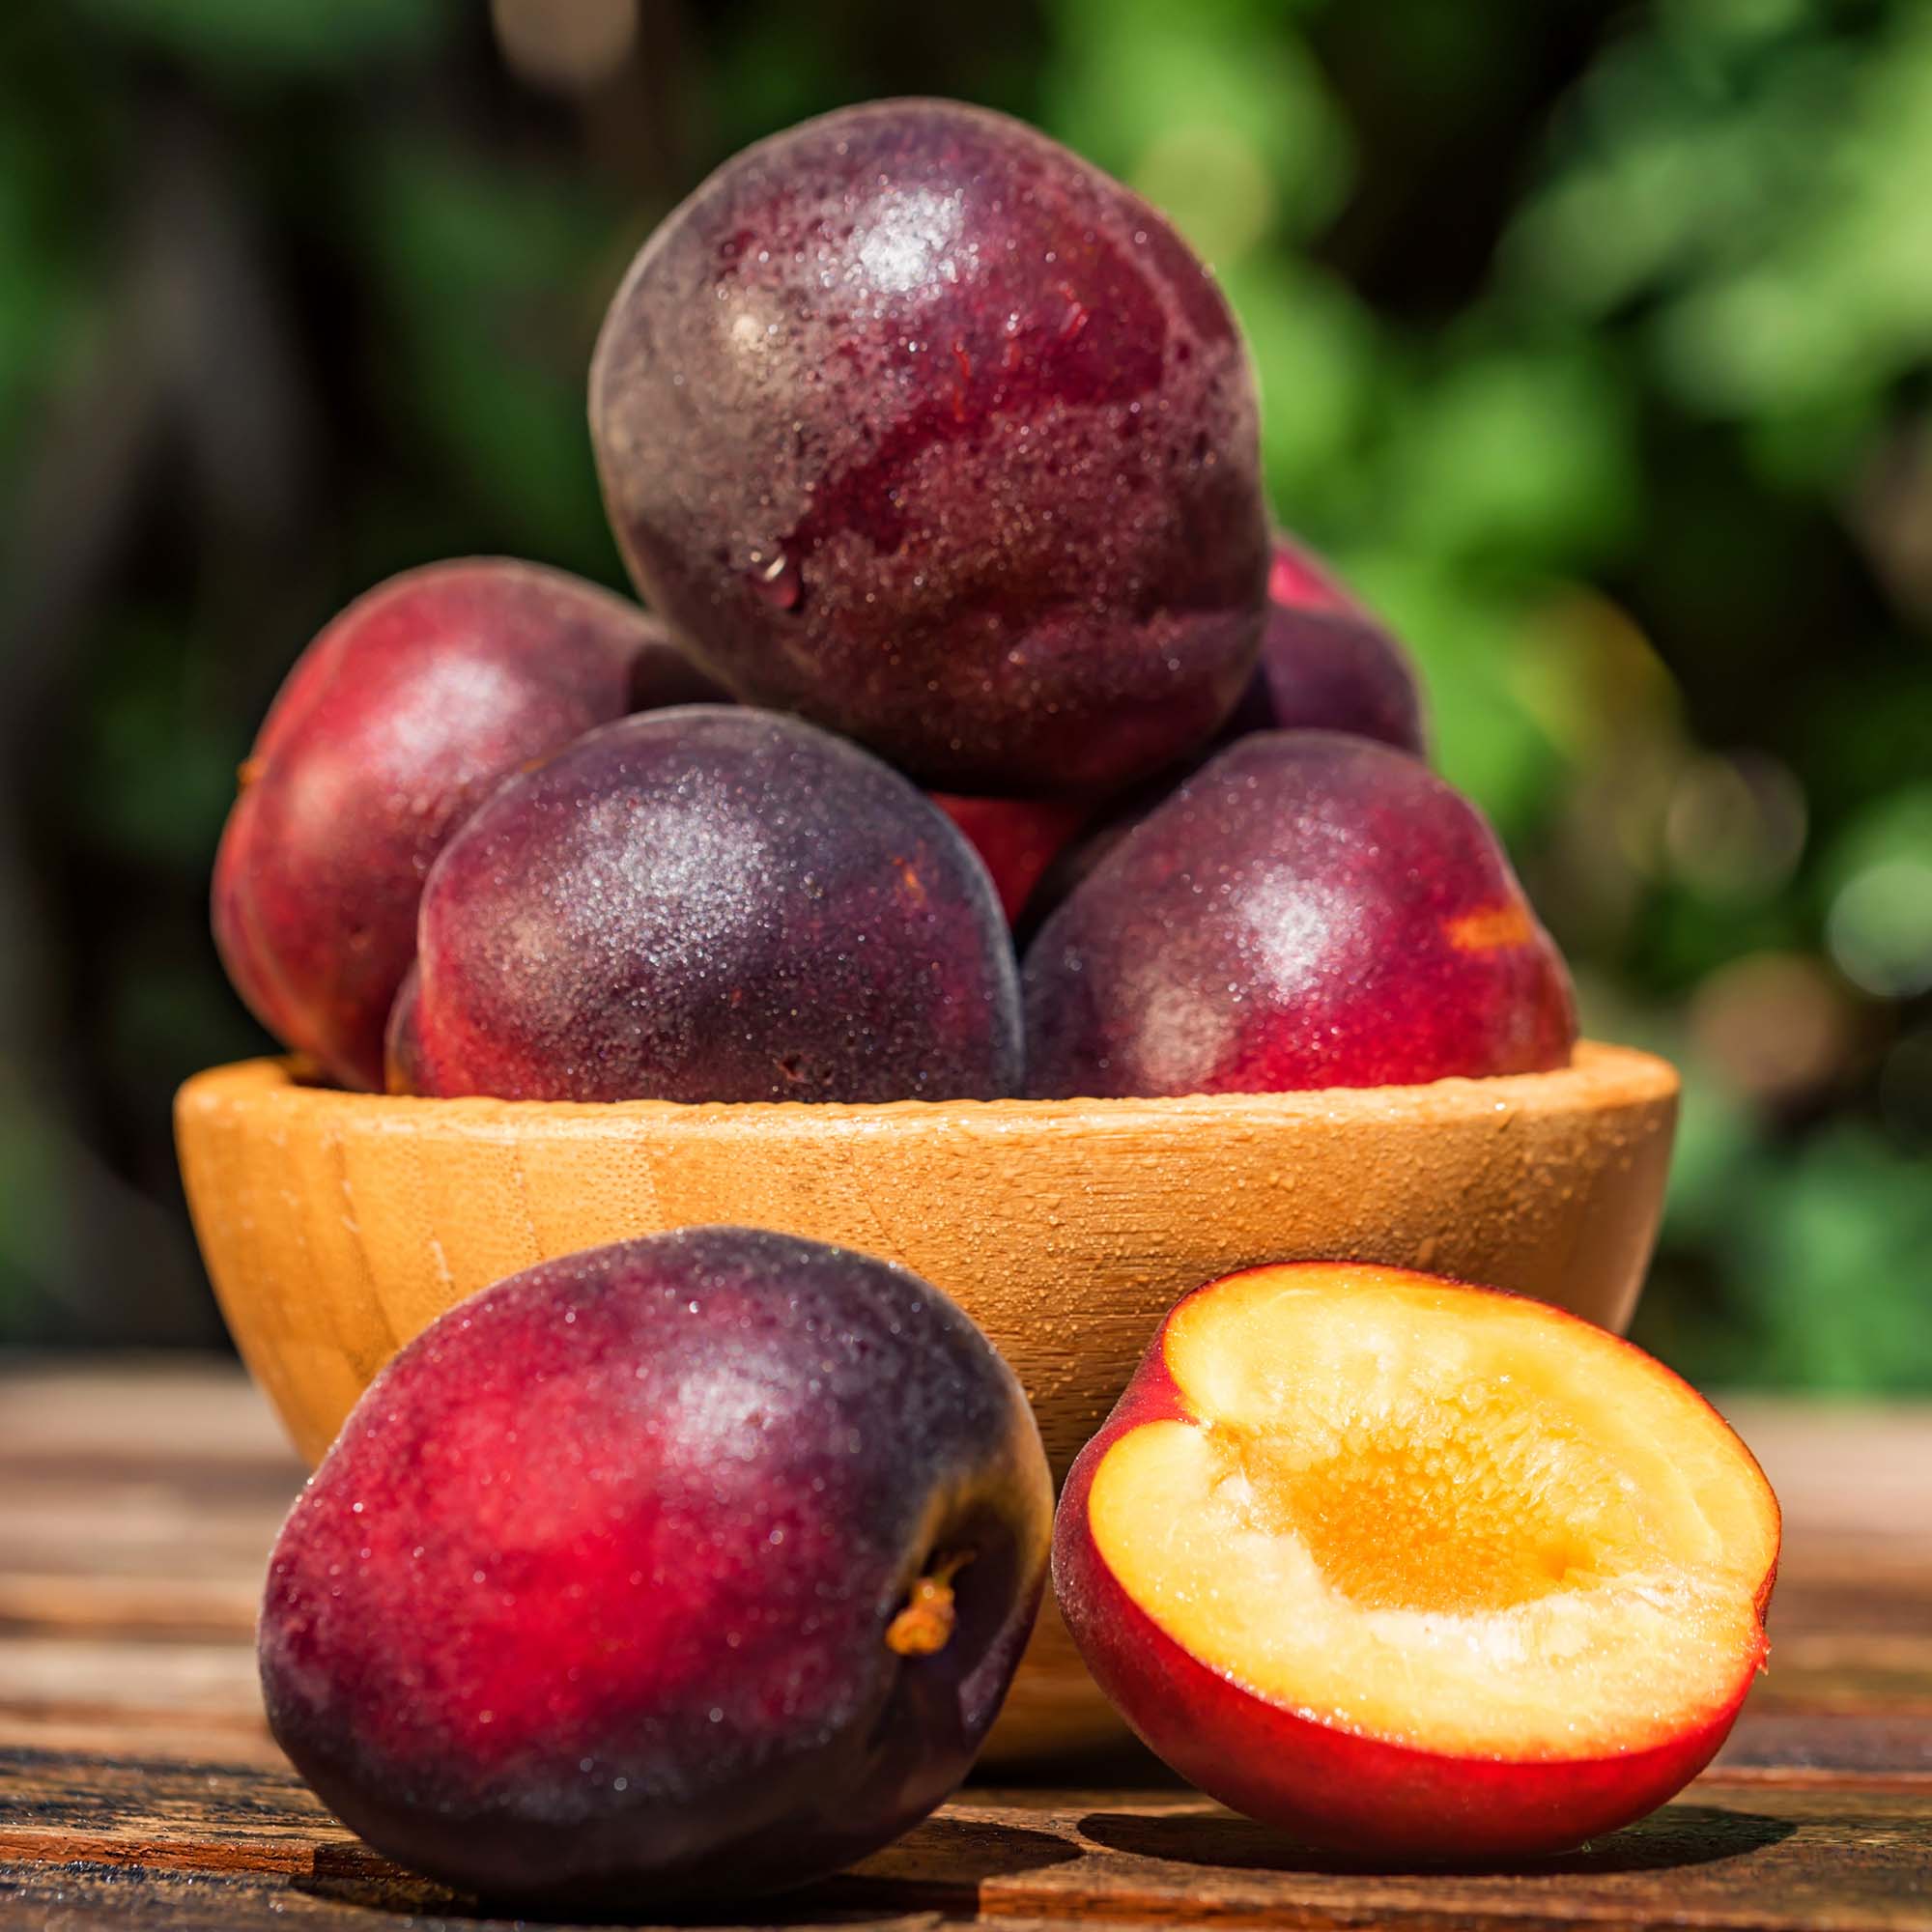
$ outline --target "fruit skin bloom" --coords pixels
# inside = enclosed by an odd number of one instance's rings
[[[636,581],[738,693],[854,735],[925,783],[950,790],[1021,795],[1119,785],[1158,771],[1208,739],[1236,704],[1255,659],[1267,567],[1255,382],[1234,317],[1208,272],[1158,213],[1089,164],[1017,121],[952,102],[901,100],[846,110],[780,134],[728,161],[666,220],[642,250],[611,307],[592,369],[590,414],[608,509]]]
[[[961,1310],[914,1274],[867,1256],[764,1231],[708,1227],[589,1250],[527,1270],[464,1302],[408,1346],[369,1389],[285,1525],[272,1554],[258,1639],[266,1704],[275,1738],[328,1806],[386,1856],[490,1898],[650,1912],[676,1898],[734,1897],[798,1884],[862,1857],[922,1818],[962,1779],[999,1707],[1031,1628],[1046,1572],[1053,1492],[1037,1433],[1017,1380]],[[946,1601],[923,1640],[892,1636],[909,1605]]]
[[[1568,973],[1554,944],[1536,920],[1494,835],[1476,808],[1411,756],[1359,737],[1325,731],[1257,733],[1224,751],[1121,838],[1045,923],[1028,951],[1023,977],[1031,1092],[1037,1097],[1145,1096],[1395,1085],[1545,1070],[1568,1065],[1577,1031]]]
[[[488,1094],[509,1099],[853,1102],[998,1097],[1014,1092],[1022,1072],[1016,974],[1006,927],[985,869],[953,824],[913,785],[859,748],[796,720],[747,708],[689,705],[623,721],[587,735],[540,768],[506,782],[457,835],[437,864],[422,896],[418,968],[390,1023],[391,1087],[430,1095]]]

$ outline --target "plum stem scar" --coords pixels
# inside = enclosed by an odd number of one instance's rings
[[[963,1550],[945,1557],[913,1583],[907,1602],[889,1625],[885,1639],[888,1647],[902,1657],[923,1657],[938,1653],[952,1636],[957,1617],[952,1578],[973,1558],[974,1551]]]

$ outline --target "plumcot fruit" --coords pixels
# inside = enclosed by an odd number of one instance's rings
[[[1110,178],[1021,123],[954,101],[896,100],[838,111],[753,146],[712,175],[655,231],[613,298],[593,361],[589,411],[606,502],[635,581],[736,693],[857,737],[928,786],[1019,796],[1119,786],[1157,771],[1207,741],[1234,707],[1254,664],[1268,563],[1254,379],[1234,317],[1208,271],[1159,213]]]
[[[802,722],[751,708],[692,705],[628,719],[587,734],[540,767],[505,781],[452,838],[432,871],[420,905],[418,977],[394,1014],[390,1074],[395,1092],[587,1101],[646,1097],[690,1101],[874,1101],[1001,1096],[1019,1086],[1021,1054],[1015,961],[988,874],[961,834],[918,789],[866,752]]]
[[[698,700],[717,689],[673,648],[664,628],[632,604],[564,573],[507,559],[480,558],[433,564],[388,580],[351,605],[304,650],[271,707],[246,764],[215,862],[212,915],[217,945],[236,989],[268,1029],[347,1087],[382,1088],[384,1021],[414,951],[417,903],[426,872],[450,833],[505,774],[604,723],[644,706]]]
[[[1478,810],[1413,757],[1365,739],[1316,731],[1255,734],[1227,749],[1122,837],[1041,927],[1027,953],[1024,980],[1031,1093],[1042,1097],[1136,1096],[1405,1084],[1547,1069],[1567,1064],[1577,1032],[1569,978],[1559,952],[1534,917],[1494,834]]]
[[[365,1394],[282,1529],[270,1561],[258,1642],[266,1704],[274,1737],[326,1804],[382,1853],[488,1898],[656,1913],[667,1901],[741,1895],[799,1884],[864,1856],[921,1819],[961,1780],[996,1713],[1033,1623],[1048,1557],[1053,1494],[1039,1437],[1017,1380],[964,1313],[917,1276],[878,1259],[776,1233],[712,1227],[629,1241],[543,1264],[461,1303],[406,1347]]]

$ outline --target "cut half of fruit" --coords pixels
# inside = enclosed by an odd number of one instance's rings
[[[1061,1506],[1055,1572],[1065,1616],[1095,1676],[1151,1747],[1214,1796],[1320,1842],[1390,1855],[1482,1859],[1559,1849],[1642,1815],[1691,1777],[1719,1746],[1767,1650],[1762,1622],[1779,1548],[1777,1505],[1757,1464],[1719,1415],[1684,1382],[1634,1347],[1543,1303],[1412,1273],[1352,1264],[1303,1264],[1252,1270],[1199,1289],[1176,1307],[1114,1415],[1076,1463]]]

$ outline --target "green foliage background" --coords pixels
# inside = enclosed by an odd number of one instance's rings
[[[1666,1050],[1686,1068],[1688,1104],[1663,1248],[1638,1332],[1702,1378],[1861,1390],[1932,1389],[1932,13],[1906,0],[1672,0],[1644,9],[1556,0],[1000,0],[921,11],[881,0],[25,0],[0,21],[0,1339],[207,1341],[219,1333],[182,1220],[165,1119],[172,1086],[192,1067],[258,1045],[206,941],[204,881],[237,762],[294,652],[339,604],[388,571],[445,553],[518,552],[622,582],[598,508],[582,416],[582,371],[603,301],[649,226],[708,168],[744,142],[831,104],[897,91],[957,94],[1036,120],[1164,205],[1224,275],[1262,370],[1273,501],[1396,622],[1429,673],[1440,765],[1493,813],[1577,970],[1590,1029]]]

